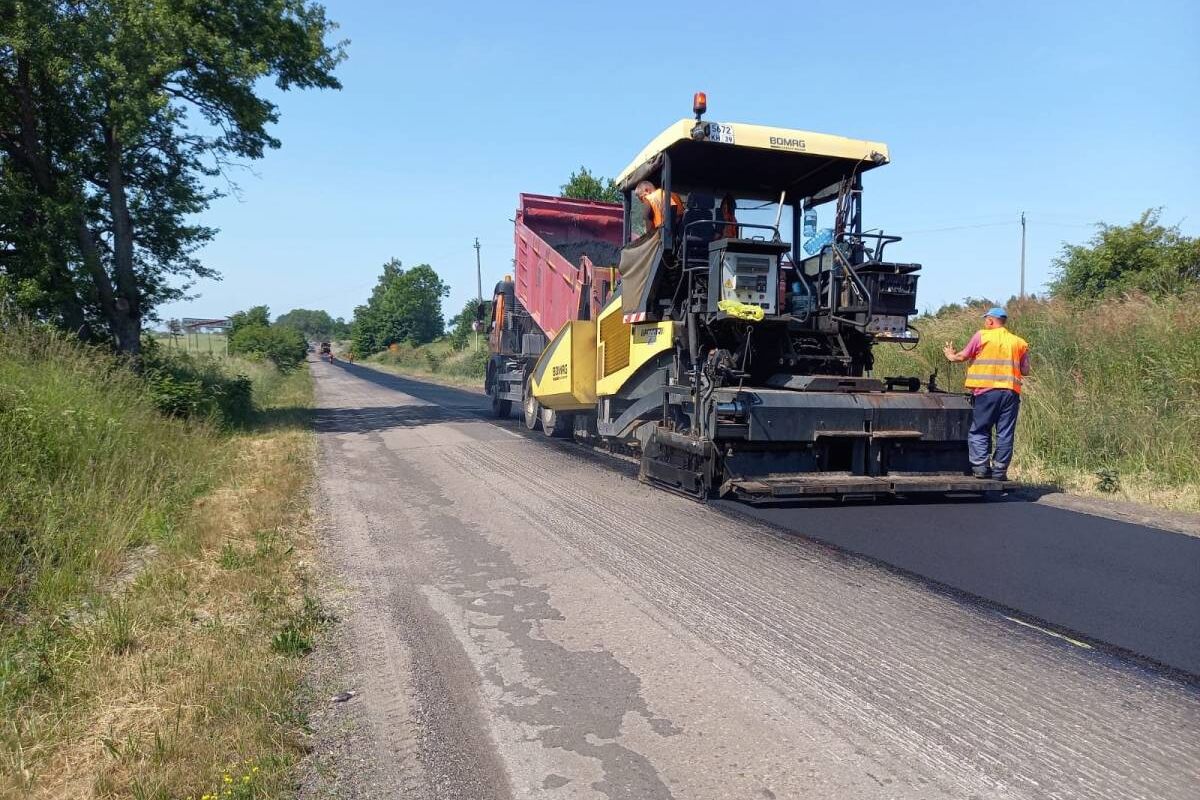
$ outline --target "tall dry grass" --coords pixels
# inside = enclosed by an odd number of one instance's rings
[[[1026,300],[1009,306],[1009,328],[1030,342],[1032,374],[1024,391],[1018,429],[1014,473],[1024,479],[1054,482],[1072,490],[1107,492],[1188,510],[1200,510],[1200,313],[1200,292],[1185,296],[1164,298],[1132,297],[1085,306],[1052,300]],[[920,345],[909,353],[895,345],[877,345],[875,375],[918,374],[924,377],[936,369],[943,388],[961,390],[966,366],[947,364],[940,350],[949,339],[960,349],[981,325],[982,308],[918,318],[914,323],[923,336]]]

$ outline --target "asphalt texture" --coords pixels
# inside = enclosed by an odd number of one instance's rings
[[[318,363],[319,512],[328,560],[346,589],[341,639],[348,643],[340,689],[358,692],[324,716],[358,720],[365,729],[337,796],[436,798],[1195,798],[1200,766],[1200,688],[1189,676],[1060,633],[1067,628],[1167,662],[1190,659],[1197,619],[1194,539],[1028,503],[955,503],[755,509],[704,506],[638,483],[628,466],[488,417],[484,397],[348,365]],[[345,753],[336,723],[317,730],[317,747]]]
[[[1200,538],[1042,505],[1025,499],[1000,502],[956,502],[786,507],[754,507],[722,502],[718,506],[871,558],[1019,612],[1056,629],[1103,642],[1194,675],[1200,675]]]

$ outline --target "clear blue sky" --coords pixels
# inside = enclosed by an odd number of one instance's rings
[[[1127,223],[1149,206],[1166,206],[1165,219],[1194,235],[1200,227],[1200,2],[1147,2],[863,3],[419,3],[329,0],[327,10],[350,41],[340,92],[281,94],[280,149],[237,176],[242,196],[218,201],[204,219],[222,232],[200,255],[225,278],[197,284],[198,299],[162,308],[161,316],[215,316],[264,302],[277,314],[295,307],[320,308],[348,319],[368,295],[386,258],[432,265],[451,286],[447,318],[475,293],[475,236],[482,244],[484,292],[511,267],[513,213],[519,191],[553,193],[579,165],[613,176],[663,127],[689,114],[692,91],[708,91],[710,119],[767,124],[885,141],[894,163],[866,175],[865,224],[906,236],[891,257],[925,264],[920,305],[932,307],[970,295],[1006,299],[1017,291],[1020,211],[1028,213],[1028,287],[1040,289],[1062,242],[1086,240],[1091,222]]]

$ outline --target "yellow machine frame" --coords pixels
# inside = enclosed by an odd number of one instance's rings
[[[562,329],[538,359],[531,377],[532,394],[543,407],[559,411],[594,410],[598,397],[615,395],[638,370],[658,354],[671,349],[675,322],[624,323],[619,295],[612,299],[596,320],[572,321]]]

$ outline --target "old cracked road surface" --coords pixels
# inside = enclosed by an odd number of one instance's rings
[[[1200,695],[1192,682],[1016,624],[997,612],[829,546],[652,489],[608,461],[485,418],[483,399],[353,366],[313,364],[318,390],[320,506],[328,553],[352,600],[345,621],[350,653],[344,684],[360,693],[346,707],[361,715],[370,751],[354,754],[365,780],[353,793],[365,797],[444,798],[1001,798],[1200,798]]]

